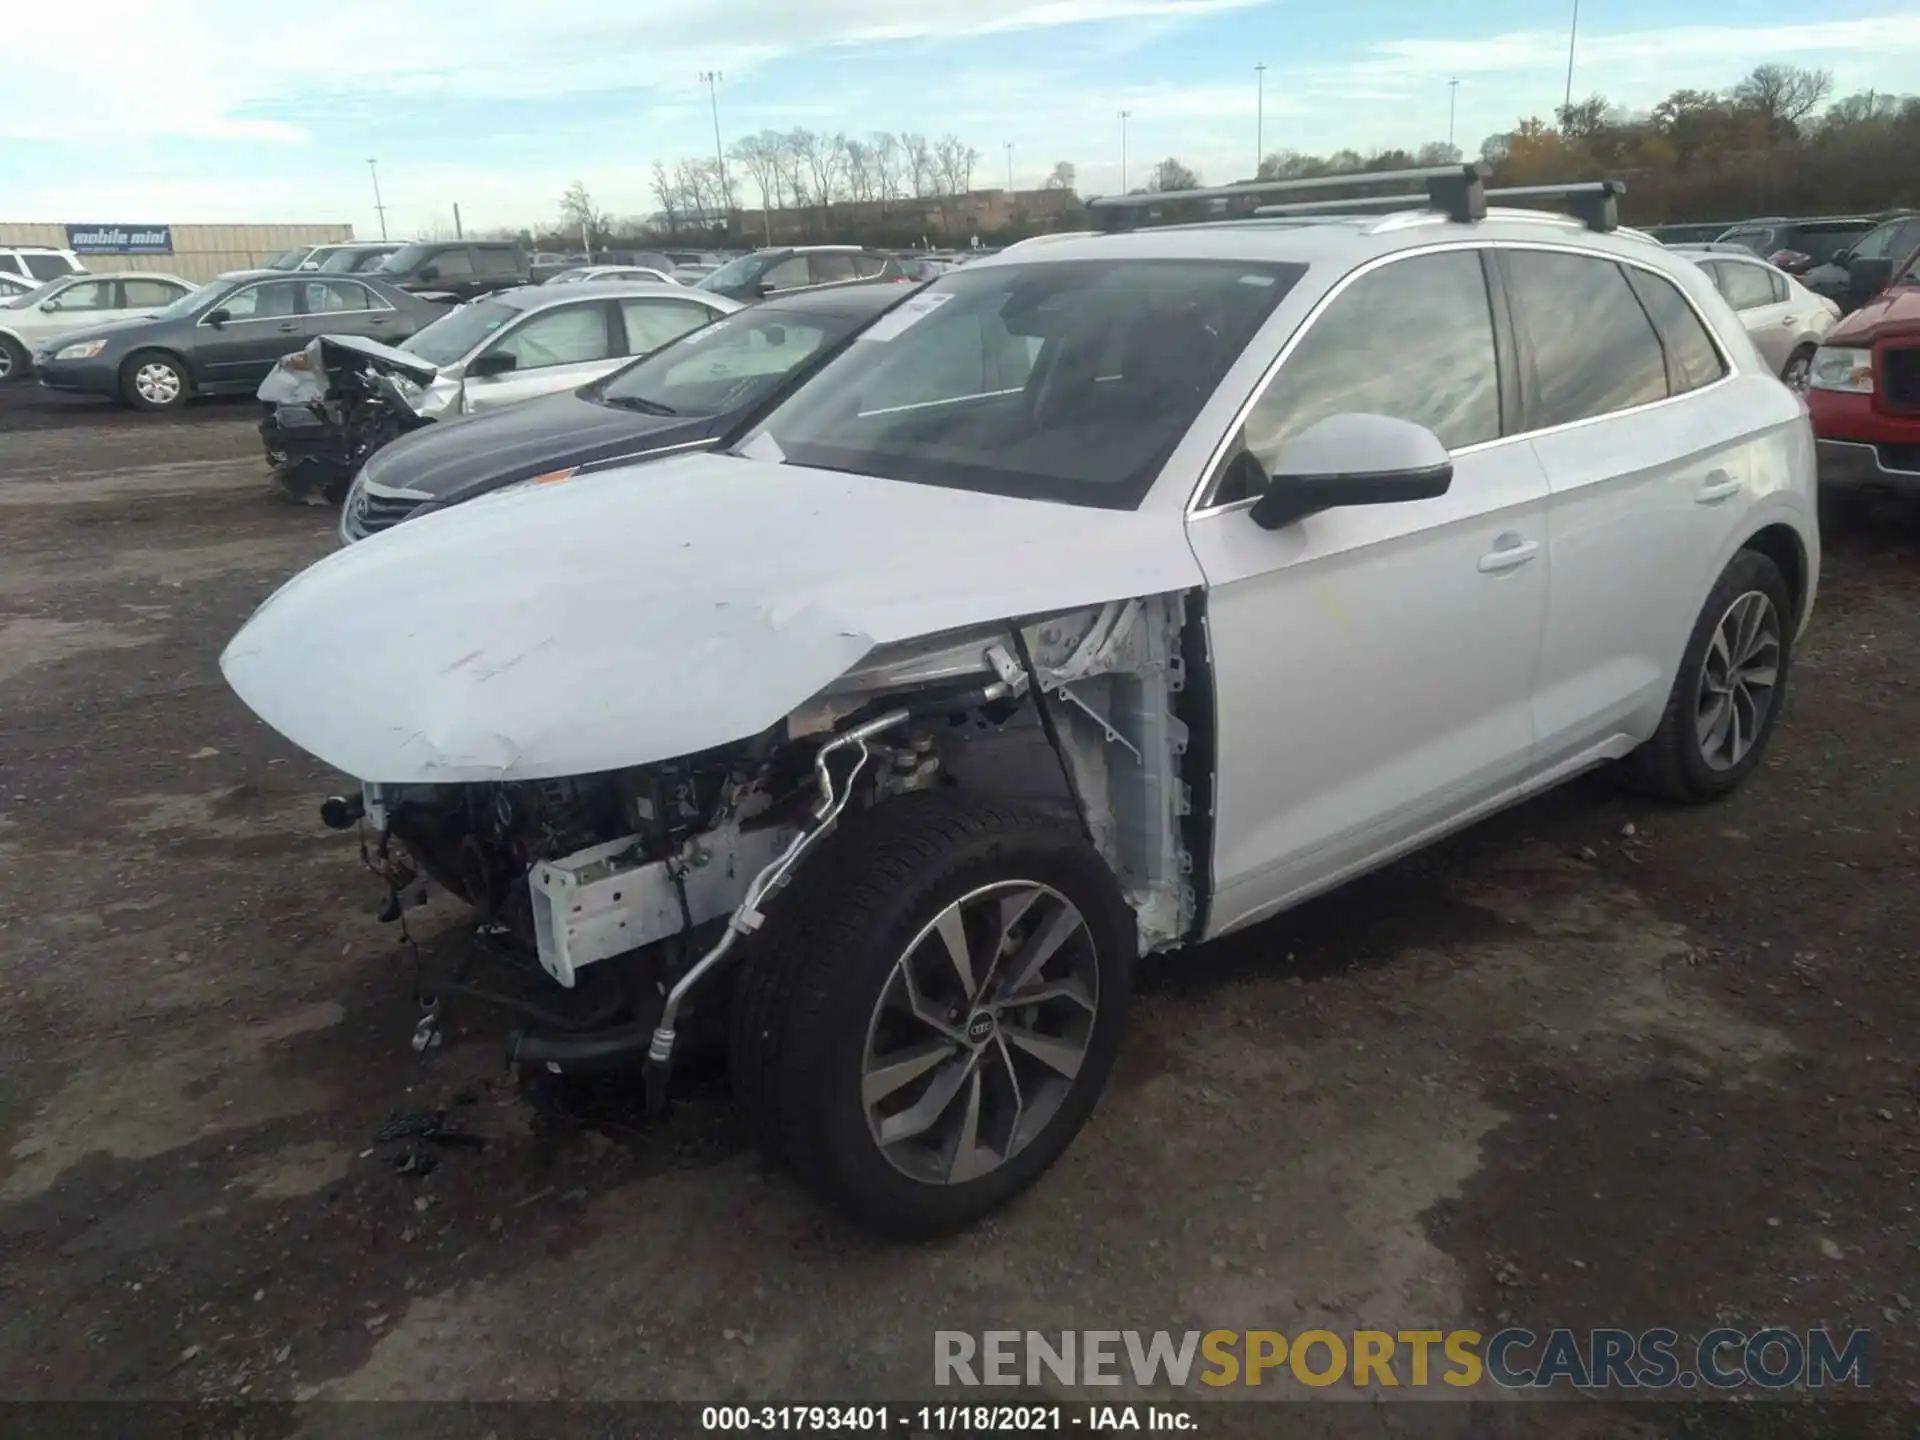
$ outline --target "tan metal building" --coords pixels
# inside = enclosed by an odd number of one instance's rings
[[[195,282],[210,280],[221,272],[261,265],[296,245],[349,241],[355,238],[351,224],[292,224],[284,225],[171,225],[171,254],[81,254],[81,263],[90,271],[144,270],[173,274]],[[68,226],[63,223],[0,223],[0,245],[39,245],[65,249],[68,243]]]

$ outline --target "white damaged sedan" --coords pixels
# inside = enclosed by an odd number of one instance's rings
[[[1218,225],[1059,240],[959,269],[882,317],[730,449],[520,488],[402,526],[324,559],[270,597],[222,656],[232,688],[278,732],[364,783],[326,808],[330,824],[368,826],[398,908],[420,870],[472,904],[562,991],[595,993],[591,1025],[530,1027],[512,1042],[521,1064],[557,1073],[641,1061],[651,1102],[677,1055],[704,1033],[727,1046],[737,1094],[767,1143],[817,1193],[881,1233],[915,1237],[960,1227],[1010,1198],[1058,1158],[1095,1105],[1120,1043],[1134,960],[1234,931],[1590,767],[1623,758],[1644,785],[1686,802],[1726,795],[1757,767],[1776,723],[1820,568],[1809,422],[1700,268],[1604,221],[1501,211]]]

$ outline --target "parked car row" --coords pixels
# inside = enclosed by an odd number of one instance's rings
[[[1817,217],[1797,219],[1773,217],[1724,224],[1654,226],[1647,232],[1663,243],[1677,246],[1738,245],[1799,279],[1810,292],[1834,301],[1844,313],[1859,307],[1890,283],[1900,260],[1920,247],[1920,211],[1894,211],[1874,215]]]
[[[362,783],[323,805],[326,823],[362,834],[396,920],[430,876],[547,990],[509,1057],[542,1077],[638,1066],[649,1105],[666,1105],[673,1065],[695,1043],[719,1046],[762,1142],[815,1192],[876,1231],[910,1238],[959,1228],[1010,1200],[1062,1155],[1098,1100],[1121,1043],[1134,963],[1240,929],[1587,769],[1618,761],[1637,785],[1691,803],[1724,797],[1761,769],[1820,579],[1813,434],[1726,295],[1740,283],[1617,227],[1591,203],[1584,218],[1486,209],[1478,167],[1463,167],[1433,214],[1215,223],[1066,238],[981,259],[919,286],[828,284],[756,301],[579,391],[421,429],[371,456],[347,505],[340,550],[283,584],[225,647],[221,669],[244,704],[293,743]],[[723,283],[759,287],[775,269],[845,250],[752,256]]]

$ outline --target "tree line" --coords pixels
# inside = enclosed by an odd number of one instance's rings
[[[1762,64],[1725,91],[1678,89],[1650,109],[1633,111],[1594,94],[1485,138],[1478,151],[1497,185],[1527,185],[1610,177],[1627,182],[1622,217],[1631,223],[1734,220],[1764,214],[1870,213],[1920,202],[1920,97],[1866,91],[1835,99],[1830,71]],[[562,200],[557,242],[572,246],[585,227],[596,243],[698,236],[705,243],[753,244],[763,239],[740,222],[756,201],[766,235],[774,233],[773,216],[805,219],[807,233],[852,241],[900,244],[926,214],[972,192],[983,162],[980,151],[956,135],[878,132],[866,136],[762,130],[735,141],[725,155],[655,164],[652,187],[657,213],[615,220],[576,181]],[[1455,163],[1464,157],[1450,142],[1430,142],[1417,147],[1315,154],[1282,148],[1264,156],[1254,179],[1288,179]],[[1176,156],[1152,164],[1135,193],[1195,189],[1205,183],[1199,170]],[[1059,161],[1050,170],[1044,187],[1073,194],[1077,174],[1071,161]],[[1076,201],[1046,218],[1053,228],[1084,228],[1089,220]],[[1035,228],[1018,217],[994,238],[1009,239]]]

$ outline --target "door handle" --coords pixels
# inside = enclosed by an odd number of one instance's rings
[[[300,329],[300,325],[296,322],[286,322],[277,327],[278,333],[294,333]]]
[[[1510,534],[1499,538],[1503,541],[1511,541],[1515,543],[1503,544],[1480,558],[1477,567],[1480,573],[1489,574],[1502,573],[1513,570],[1529,562],[1538,555],[1539,542],[1521,540],[1519,536]]]
[[[1702,504],[1715,504],[1734,496],[1744,488],[1742,482],[1723,470],[1715,470],[1706,477],[1706,481],[1696,495],[1696,502]]]

